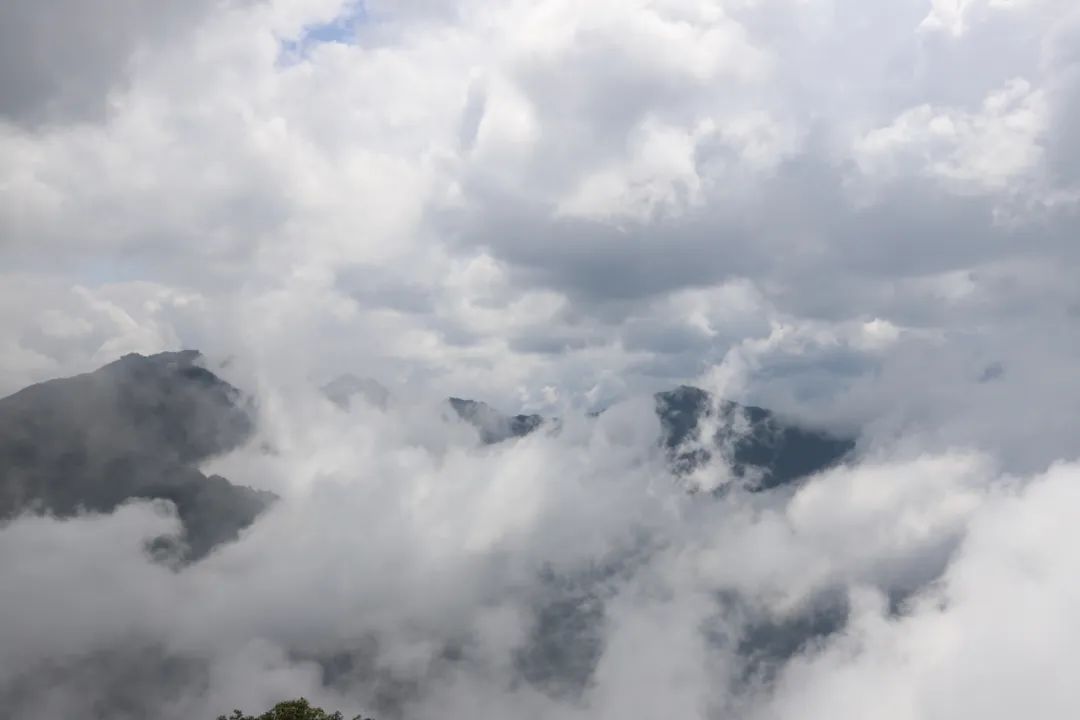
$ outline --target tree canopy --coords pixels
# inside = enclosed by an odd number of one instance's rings
[[[217,720],[344,720],[344,716],[340,711],[328,712],[318,707],[313,707],[305,697],[281,702],[266,712],[258,716],[246,715],[240,710],[234,710],[231,715],[220,715]],[[357,715],[351,720],[372,720],[367,718]]]

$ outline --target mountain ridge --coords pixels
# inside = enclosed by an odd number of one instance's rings
[[[277,497],[272,493],[234,484],[219,475],[205,476],[197,464],[245,444],[256,432],[252,403],[237,389],[203,366],[199,351],[185,350],[149,355],[128,354],[92,372],[36,383],[0,400],[0,522],[26,511],[47,512],[64,518],[84,511],[109,512],[130,499],[159,499],[173,502],[183,528],[180,538],[162,538],[154,545],[186,562],[197,561],[219,544],[236,539]],[[657,439],[675,476],[710,471],[710,462],[719,457],[740,486],[752,491],[762,491],[797,481],[842,461],[855,448],[855,440],[784,422],[767,409],[721,400],[701,389],[686,385],[653,395],[662,435]],[[476,429],[481,444],[492,445],[528,436],[544,426],[558,431],[560,420],[533,414],[505,415],[482,401],[451,397],[446,402],[456,416]],[[391,395],[376,381],[353,378],[324,386],[324,395],[344,410],[356,393],[385,410]]]
[[[701,388],[683,384],[672,390],[653,394],[654,407],[661,426],[661,436],[658,441],[664,450],[674,475],[686,476],[706,468],[717,456],[730,466],[733,478],[742,486],[753,491],[767,490],[810,476],[840,462],[855,449],[855,439],[785,421],[768,409],[717,398]],[[447,402],[462,420],[476,428],[483,444],[489,445],[527,436],[546,424],[557,424],[559,419],[533,414],[505,415],[484,402],[452,397]],[[712,426],[712,436],[701,437],[707,426]],[[604,411],[589,415],[598,418]]]
[[[219,476],[205,476],[196,466],[202,461],[240,446],[252,436],[255,422],[250,408],[236,389],[199,364],[201,354],[190,350],[146,356],[131,353],[92,372],[36,383],[0,400],[0,519],[8,519],[28,509],[64,517],[83,512],[109,512],[130,499],[162,499],[174,503],[183,529],[180,538],[161,538],[154,546],[185,561],[198,560],[219,544],[236,538],[275,498],[271,493],[233,484]]]

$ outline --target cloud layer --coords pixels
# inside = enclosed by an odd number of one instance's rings
[[[6,2],[0,22],[0,395],[44,379],[89,370],[128,352],[197,346],[260,402],[261,437],[278,455],[251,448],[216,463],[231,480],[280,492],[286,499],[240,542],[177,574],[143,557],[140,542],[169,526],[168,510],[144,505],[66,522],[25,517],[0,530],[0,614],[0,691],[33,719],[90,711],[137,718],[149,702],[161,718],[203,716],[301,693],[386,717],[890,717],[903,718],[1072,716],[1079,704],[1064,675],[1076,636],[1067,552],[1080,392],[1077,217],[1080,194],[1080,14],[1069,0],[542,0],[538,2],[279,0],[167,3]],[[653,415],[634,398],[687,380],[795,417],[862,432],[860,461],[790,493],[712,503],[686,496],[655,457]],[[485,449],[429,411],[449,394],[571,418],[627,400],[595,422],[569,422],[562,433]],[[401,404],[339,412],[313,390],[344,372],[380,380]],[[796,637],[798,622],[835,612],[844,629],[791,652],[748,651],[745,637]]]

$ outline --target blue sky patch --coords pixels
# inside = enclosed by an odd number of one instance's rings
[[[348,4],[341,14],[328,22],[306,26],[297,37],[282,39],[279,60],[284,64],[291,64],[306,58],[314,47],[327,43],[351,44],[355,42],[357,26],[365,20],[366,10],[363,3],[358,0]]]

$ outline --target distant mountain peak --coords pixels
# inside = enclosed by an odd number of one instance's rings
[[[255,424],[239,390],[200,365],[200,353],[188,350],[150,355],[129,354],[93,372],[36,384],[0,400],[0,519],[31,508],[66,516],[82,510],[109,512],[130,498],[167,499],[174,502],[183,525],[187,559],[198,559],[216,545],[236,537],[272,500],[273,495],[230,484],[222,478],[207,478],[197,468],[199,462],[242,445],[252,435]]]
[[[479,431],[482,441],[486,444],[493,444],[512,438],[524,437],[540,427],[544,421],[542,416],[534,414],[520,414],[512,416],[505,415],[484,402],[452,397],[447,401],[458,417],[472,425]]]
[[[750,490],[762,490],[786,484],[821,471],[842,461],[856,447],[854,438],[841,437],[822,430],[806,428],[783,421],[767,409],[715,398],[705,390],[686,385],[655,395],[656,411],[661,423],[663,445],[676,473],[687,474],[706,466],[718,453],[736,477]]]
[[[769,410],[718,398],[698,387],[682,385],[671,390],[654,394],[655,410],[661,425],[661,436],[658,441],[667,455],[671,469],[676,475],[686,475],[707,469],[714,459],[721,459],[742,487],[757,491],[787,484],[821,471],[842,461],[855,447],[855,439],[835,435],[823,430],[802,427],[782,420]],[[507,415],[480,401],[451,397],[448,402],[458,416],[479,430],[482,443],[492,444],[527,435],[544,425],[545,419],[538,415]]]

